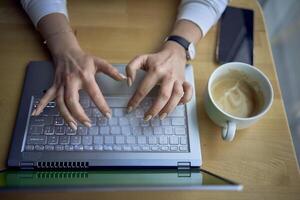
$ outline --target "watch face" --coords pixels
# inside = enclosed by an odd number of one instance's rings
[[[188,53],[187,51],[189,59],[192,60],[196,57],[195,56],[196,52],[195,47],[193,43],[190,43],[188,49]]]

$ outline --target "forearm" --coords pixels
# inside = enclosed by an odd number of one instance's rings
[[[68,20],[65,15],[58,13],[53,13],[43,17],[39,22],[37,26],[37,28],[45,40],[50,51],[53,56],[61,53],[67,50],[76,49],[80,49],[80,47],[78,42],[70,25]]]

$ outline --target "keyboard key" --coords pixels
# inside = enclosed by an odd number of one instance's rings
[[[142,131],[141,127],[133,127],[132,130],[133,135],[142,135]]]
[[[35,145],[34,147],[36,151],[43,151],[44,149],[44,145]]]
[[[43,126],[31,125],[29,129],[29,134],[34,135],[41,135],[43,132]]]
[[[70,141],[70,142],[72,145],[76,145],[81,144],[81,136],[71,136]]]
[[[187,144],[187,138],[183,136],[184,137],[180,137],[180,144],[185,145]]]
[[[110,131],[110,128],[107,126],[102,126],[104,127],[100,127],[100,134],[103,135],[108,135]]]
[[[98,135],[98,127],[96,126],[92,126],[94,127],[90,127],[89,130],[89,135]]]
[[[99,151],[103,151],[103,145],[95,145],[93,146],[94,150]]]
[[[176,106],[174,110],[168,114],[170,117],[183,117],[185,116],[185,112],[184,105],[179,105],[177,106]]]
[[[113,126],[118,125],[118,118],[112,117],[113,118],[109,119],[108,124],[109,122],[109,125]]]
[[[137,136],[137,140],[138,144],[147,144],[146,137],[147,136]]]
[[[135,144],[136,143],[135,138],[135,136],[127,136],[127,139],[126,140],[127,144]]]
[[[121,117],[125,115],[126,112],[124,108],[115,108],[113,111],[115,116],[117,117]]]
[[[150,126],[150,122],[149,121],[145,121],[142,117],[140,120],[140,126],[144,127],[149,126]]]
[[[168,143],[168,137],[166,136],[160,136],[159,139],[159,143],[162,145],[167,145]]]
[[[93,150],[93,146],[91,145],[85,145],[84,144],[83,149],[87,151],[92,151]]]
[[[65,150],[66,151],[74,151],[74,146],[72,145],[66,145],[64,146]]]
[[[169,146],[162,146],[161,149],[163,151],[169,151],[169,149],[170,151]]]
[[[91,122],[91,126],[96,126],[97,124],[97,119],[99,118],[94,117],[90,117]]]
[[[54,133],[54,126],[45,126],[44,129],[44,135],[53,135]]]
[[[132,151],[132,150],[131,146],[127,145],[125,145],[124,147],[123,145],[123,150],[126,151]]]
[[[139,122],[141,121],[139,119],[135,117],[132,117],[129,119],[130,125],[134,127],[134,126],[138,126],[141,124]]]
[[[171,119],[167,117],[168,118],[163,119],[161,122],[162,126],[167,126],[171,125]]]
[[[93,137],[94,139],[94,144],[103,144],[103,136],[95,136]]]
[[[112,136],[105,136],[104,139],[104,144],[114,144],[114,137]]]
[[[98,126],[106,126],[108,123],[108,119],[105,117],[99,117],[98,120]]]
[[[63,151],[64,150],[64,146],[62,145],[55,145],[55,151]]]
[[[181,151],[188,151],[188,150],[187,146],[180,146],[179,149]]]
[[[159,118],[155,118],[150,120],[152,126],[160,126],[160,119]]]
[[[156,136],[149,136],[148,139],[149,144],[154,145],[152,144],[157,144],[157,140]]]
[[[116,144],[124,144],[125,142],[125,137],[123,136],[117,136],[115,137],[116,141]]]
[[[87,116],[92,116],[92,112],[93,108],[83,108],[83,109]]]
[[[54,120],[54,125],[63,125],[64,124],[64,120],[63,117],[55,117]]]
[[[178,151],[178,147],[176,146],[171,146],[170,149],[172,151]]]
[[[140,108],[136,108],[135,111],[132,112],[134,112],[136,117],[139,118],[143,118],[144,116],[144,110]]]
[[[88,130],[87,127],[82,126],[78,126],[77,129],[77,134],[80,135],[87,135]]]
[[[58,144],[58,136],[47,136],[47,140],[48,144]]]
[[[70,140],[70,136],[59,136],[59,144],[65,144],[63,145],[68,144],[69,144]]]
[[[172,118],[172,125],[176,126],[180,126],[185,125],[185,119],[184,118],[180,118],[176,117],[177,118]]]
[[[114,145],[113,148],[114,151],[122,151],[122,147],[120,146]]]
[[[173,134],[173,131],[172,126],[165,126],[164,128],[163,126],[164,132],[164,133],[170,135],[168,134]]]
[[[153,134],[153,130],[152,127],[143,127],[143,135],[144,135],[148,136]]]
[[[178,127],[174,127],[174,133],[177,135],[185,135],[186,133],[186,128],[183,126],[176,126]]]
[[[159,135],[163,134],[163,130],[162,127],[153,127],[153,131],[155,135]]]
[[[53,117],[51,116],[31,116],[30,120],[30,124],[33,125],[51,125],[53,121]]]
[[[148,146],[143,146],[141,147],[142,151],[150,151],[150,147]]]
[[[151,150],[154,151],[159,151],[159,146],[151,146]]]
[[[67,126],[65,130],[65,134],[68,135],[76,135],[76,130],[73,130],[71,127]]]
[[[121,127],[122,136],[123,135],[131,135],[131,131],[130,126],[125,126]]]
[[[125,117],[121,117],[120,116],[119,121],[120,126],[129,125],[129,120]]]
[[[110,145],[104,145],[103,148],[105,151],[112,151],[113,149],[114,148]]]
[[[132,146],[132,150],[135,151],[141,151],[141,148],[138,146]]]
[[[170,136],[170,144],[174,145],[178,145],[179,143],[179,141],[178,136]]]
[[[46,144],[46,136],[40,135],[42,136],[28,136],[27,139],[27,144]]]
[[[83,151],[83,145],[74,145],[74,150],[77,151]]]
[[[34,149],[34,145],[26,145],[25,147],[25,151],[33,151]]]
[[[80,98],[80,100],[79,101],[83,108],[88,108],[90,105],[90,100],[87,98]]]
[[[97,108],[93,108],[92,111],[92,116],[95,117],[101,117],[102,115],[99,109]]]
[[[91,145],[92,143],[93,137],[91,136],[82,136],[82,144],[85,145]]]
[[[64,135],[65,131],[65,127],[63,126],[55,126],[54,129],[54,134],[57,135]]]
[[[111,129],[111,134],[115,135],[116,134],[121,134],[121,130],[119,126],[112,126]]]

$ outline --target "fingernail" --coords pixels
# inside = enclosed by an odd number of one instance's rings
[[[168,113],[162,113],[159,118],[161,119],[159,120],[162,120],[166,118],[167,114]]]
[[[131,107],[130,105],[127,109],[127,112],[130,113],[133,109],[132,105]]]
[[[127,78],[127,83],[129,87],[132,85],[132,81],[130,77]]]
[[[111,117],[111,113],[107,112],[108,113],[105,113],[106,118],[110,119]]]
[[[75,123],[73,122],[69,122],[69,126],[74,130],[77,130],[77,127]]]
[[[127,79],[127,76],[123,75],[125,74],[120,73],[118,74],[123,78],[121,79],[125,79],[123,80]]]
[[[83,124],[87,127],[91,128],[89,127],[91,127],[91,123],[87,121],[86,120]]]
[[[34,109],[31,115],[34,116],[35,116],[36,112],[36,109]]]
[[[152,117],[152,115],[147,115],[144,119],[144,121],[149,121]]]

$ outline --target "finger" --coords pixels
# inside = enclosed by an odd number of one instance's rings
[[[79,92],[78,94],[79,88],[79,84],[73,81],[69,82],[66,83],[64,94],[65,102],[68,109],[72,116],[74,117],[83,124],[88,127],[92,126],[91,125],[91,122],[87,115],[85,113],[82,107],[79,102]]]
[[[184,94],[184,92],[182,84],[180,81],[175,81],[175,84],[174,84],[171,98],[169,100],[162,110],[160,112],[160,119],[163,120],[177,105],[183,96]]]
[[[91,98],[102,114],[106,116],[107,118],[111,118],[111,111],[97,83],[94,78],[94,80],[93,81],[89,81],[85,86],[85,89],[88,93]]]
[[[141,55],[136,57],[131,61],[129,63],[126,68],[126,70],[128,86],[131,86],[133,81],[135,80],[136,75],[136,71],[144,66],[146,62],[148,55]]]
[[[148,72],[144,79],[140,85],[135,92],[131,99],[129,100],[128,105],[128,112],[129,112],[133,109],[137,107],[144,98],[150,91],[155,85],[158,81],[158,76],[157,76],[153,73],[152,72]]]
[[[94,57],[94,63],[97,68],[97,71],[100,71],[111,77],[116,80],[119,81],[127,79],[127,77],[123,74],[119,73],[118,70],[109,63],[106,61],[96,57]]]
[[[184,94],[179,103],[180,104],[184,104],[190,101],[192,97],[193,93],[193,89],[191,85],[186,81],[184,81],[182,85],[183,87]]]
[[[36,108],[33,110],[32,115],[32,116],[36,116],[40,114],[50,101],[54,100],[56,95],[56,86],[54,85],[50,87],[40,100]]]
[[[58,109],[61,115],[64,119],[74,131],[75,130],[77,129],[77,123],[75,119],[72,116],[65,104],[64,99],[64,88],[65,87],[61,86],[58,91],[57,94],[56,100]]]
[[[150,108],[145,114],[145,118],[143,118],[147,121],[156,116],[167,103],[169,100],[171,96],[174,83],[174,81],[169,79],[164,79],[161,85],[160,91],[157,98],[153,104]]]

